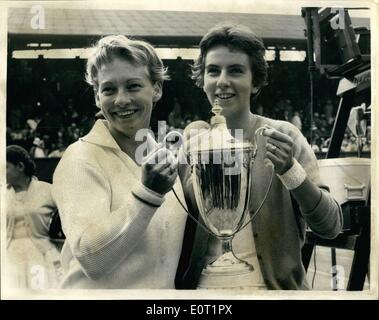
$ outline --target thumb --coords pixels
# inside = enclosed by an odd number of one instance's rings
[[[264,164],[267,168],[271,168],[273,171],[275,167],[273,163],[270,159],[266,158],[264,160]]]

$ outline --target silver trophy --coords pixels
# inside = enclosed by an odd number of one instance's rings
[[[225,119],[221,114],[222,109],[216,101],[212,111],[215,115],[211,120],[211,128],[198,135],[196,141],[191,143],[187,151],[188,161],[191,167],[192,183],[199,212],[207,230],[222,241],[222,255],[215,261],[205,267],[202,273],[202,281],[199,288],[208,288],[238,286],[235,282],[236,275],[242,284],[249,280],[254,270],[253,266],[237,257],[234,253],[232,247],[233,237],[253,219],[248,217],[251,183],[251,173],[257,150],[256,143],[245,142],[241,139],[237,139],[230,134],[227,128]],[[255,138],[265,129],[261,128],[256,131]],[[264,199],[259,207],[261,209]],[[271,185],[270,183],[266,196]]]

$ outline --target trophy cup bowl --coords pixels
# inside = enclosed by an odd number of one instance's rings
[[[202,220],[209,231],[221,241],[223,254],[215,261],[204,268],[202,274],[202,279],[206,279],[205,283],[201,283],[200,287],[211,288],[235,286],[235,276],[240,277],[242,282],[246,282],[254,270],[253,266],[235,256],[232,249],[232,242],[233,238],[243,225],[249,210],[249,205],[251,182],[251,172],[255,154],[255,148],[249,143],[237,143],[234,147],[223,149],[200,150],[189,152],[189,162],[191,167],[192,183],[196,201]]]
[[[205,229],[219,239],[222,246],[222,255],[203,269],[198,288],[219,288],[242,287],[250,282],[254,277],[253,273],[254,269],[252,265],[236,257],[232,248],[232,241],[235,235],[252,220],[259,211],[265,201],[271,186],[272,178],[264,198],[253,216],[248,218],[248,222],[245,221],[249,210],[252,168],[257,152],[257,144],[252,143],[243,136],[243,130],[235,131],[235,137],[232,136],[227,127],[225,117],[221,115],[222,109],[217,99],[212,109],[213,114],[210,129],[195,133],[189,140],[186,149],[187,161],[191,169],[191,178],[197,206],[201,217],[205,225]],[[254,137],[255,142],[266,128],[262,127],[255,131]]]

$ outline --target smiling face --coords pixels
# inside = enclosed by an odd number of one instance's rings
[[[251,71],[251,67],[248,55],[240,51],[230,49],[224,46],[218,46],[209,50],[205,59],[204,84],[203,89],[207,95],[209,101],[213,106],[215,99],[218,99],[220,106],[224,108],[222,113],[226,118],[248,113],[250,110],[250,98],[253,88],[253,76]]]
[[[159,100],[161,93],[161,87],[157,84],[153,84],[150,79],[147,66],[139,66],[119,58],[114,58],[112,62],[102,65],[98,72],[98,89],[96,95],[96,99],[97,105],[101,108],[105,118],[108,120],[110,131],[115,138],[122,136],[133,137],[138,130],[149,126],[151,115],[153,102]]]

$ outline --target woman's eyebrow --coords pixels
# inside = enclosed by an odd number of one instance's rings
[[[106,80],[100,83],[100,87],[110,85],[114,85],[114,81],[112,80]],[[135,81],[142,81],[143,79],[139,77],[135,77],[135,78],[126,79],[124,82],[125,83],[129,83]]]
[[[206,68],[210,68],[214,67],[218,68],[219,66],[214,64],[213,64],[206,65]]]
[[[102,82],[101,81],[100,86],[104,86],[111,85],[114,83],[111,81],[107,81],[109,80]]]
[[[126,82],[137,81],[143,81],[143,78],[141,77],[134,77],[136,78],[131,78],[126,80]]]
[[[229,68],[236,68],[234,67],[242,68],[246,68],[246,66],[242,64],[233,64],[226,67]],[[211,64],[207,65],[206,64],[206,68],[211,68],[216,67],[214,68],[219,68],[219,65]]]
[[[230,68],[237,68],[235,67],[242,68],[246,68],[246,66],[242,64],[234,64],[227,67]]]

